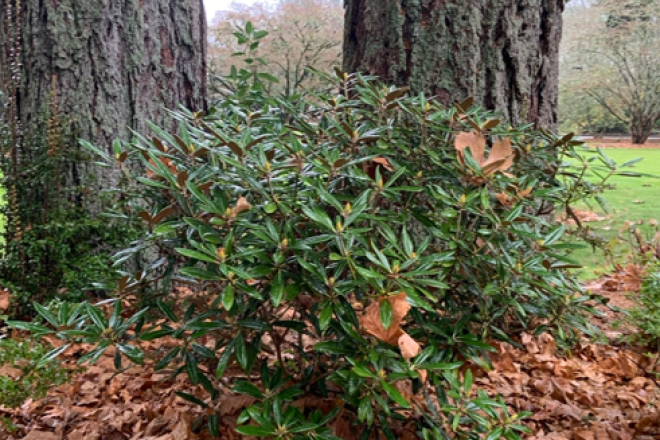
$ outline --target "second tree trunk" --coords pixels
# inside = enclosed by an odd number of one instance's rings
[[[558,52],[562,29],[563,0],[346,0],[346,17],[344,47],[344,69],[378,75],[382,80],[400,85],[409,85],[413,93],[422,92],[436,96],[447,105],[473,95],[479,105],[502,112],[507,121],[514,124],[532,122],[542,126],[554,127],[557,121],[558,77]]]

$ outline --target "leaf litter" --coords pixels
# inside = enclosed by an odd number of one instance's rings
[[[497,341],[490,341],[497,351],[490,354],[493,370],[486,371],[475,365],[469,366],[475,377],[475,386],[493,395],[500,394],[514,412],[529,411],[535,413],[524,423],[532,430],[529,440],[648,440],[660,437],[660,390],[648,368],[654,363],[641,349],[619,345],[613,339],[607,345],[584,339],[569,355],[558,351],[555,341],[548,333],[537,336],[523,334],[515,339],[517,346]],[[39,401],[28,400],[18,409],[0,408],[0,417],[9,417],[18,429],[11,434],[0,432],[2,440],[124,440],[205,440],[213,438],[206,432],[198,432],[195,422],[206,410],[178,396],[175,392],[187,392],[203,400],[206,395],[202,388],[193,386],[184,374],[173,378],[166,371],[154,372],[153,361],[118,372],[114,365],[114,351],[108,350],[97,363],[75,373],[72,381],[51,391],[46,398]],[[399,346],[404,358],[414,357],[422,347],[400,328],[409,309],[404,293],[380,301],[391,301],[392,321],[388,329],[381,323],[379,302],[367,307],[361,321],[364,331],[388,343]],[[245,438],[234,431],[239,413],[256,401],[252,397],[233,394],[230,389],[232,370],[219,383],[221,395],[210,409],[219,416],[220,438],[232,440]],[[304,396],[292,404],[300,408],[317,409],[326,412],[343,405],[333,394],[328,398]],[[346,440],[357,440],[359,433],[346,413],[342,411],[331,423],[334,434]],[[602,316],[594,322],[612,339],[621,334],[610,330],[617,313],[601,306]],[[396,386],[409,401],[424,407],[427,401],[419,394],[414,396],[410,384],[402,381]],[[619,301],[622,294],[608,290],[605,280],[586,287],[594,293]],[[393,429],[400,439],[415,440],[414,424],[411,420]],[[70,347],[65,353],[65,366],[73,368],[80,352]],[[619,291],[631,275],[625,271],[618,286]],[[147,348],[166,349],[168,342],[147,342],[160,345]]]

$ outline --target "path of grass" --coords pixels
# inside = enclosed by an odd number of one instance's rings
[[[614,176],[608,181],[614,188],[605,192],[605,197],[612,206],[612,211],[606,220],[589,224],[598,234],[604,237],[612,244],[616,260],[623,261],[628,251],[629,247],[617,238],[620,234],[620,230],[626,221],[643,222],[641,228],[646,234],[653,230],[648,221],[654,219],[660,221],[660,178],[646,177],[635,177]],[[605,154],[619,164],[641,157],[645,158],[628,170],[635,172],[660,176],[660,149],[612,148],[604,148]],[[602,251],[586,249],[575,252],[572,256],[586,266],[581,275],[583,279],[594,278],[598,273],[608,268]],[[606,215],[601,208],[596,205],[590,208],[600,215]]]

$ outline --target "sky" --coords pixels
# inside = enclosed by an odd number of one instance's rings
[[[208,20],[212,20],[218,10],[225,10],[229,9],[232,3],[240,3],[249,5],[255,3],[255,0],[204,0],[205,7]],[[272,2],[272,0],[261,0],[267,2]]]

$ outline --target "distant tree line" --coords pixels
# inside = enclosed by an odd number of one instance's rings
[[[625,132],[631,135],[633,143],[643,144],[658,127],[660,115],[660,53],[657,49],[660,45],[660,2],[656,0],[603,0],[596,2],[575,2],[565,12],[565,31],[560,58],[560,121],[562,130],[594,133],[603,132]]]

